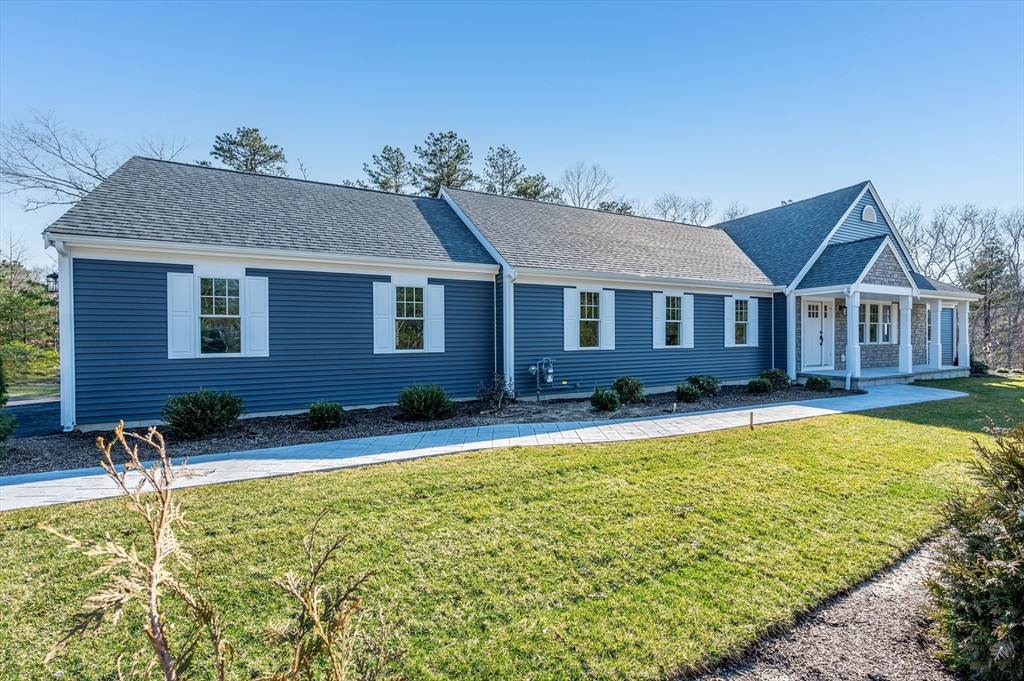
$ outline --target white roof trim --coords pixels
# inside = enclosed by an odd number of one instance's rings
[[[870,180],[868,182],[868,188],[885,221],[891,232],[895,236],[900,248],[910,262],[914,272],[919,271],[919,266],[914,260],[911,251],[907,248],[906,244],[877,193]]]
[[[518,268],[517,273],[517,283],[531,283],[559,285],[563,282],[584,282],[597,286],[631,288],[643,290],[661,290],[667,287],[684,289],[688,292],[700,291],[723,293],[744,293],[768,295],[782,291],[782,287],[777,285],[736,282],[728,282],[688,278],[680,278],[573,270],[564,270],[541,268]]]
[[[916,297],[920,297],[920,291],[911,273],[908,269],[897,251],[895,246],[889,236],[886,236],[874,254],[855,281],[854,286],[862,285],[864,278],[878,260],[884,250],[888,248],[896,260],[910,285],[912,291],[912,295]]]
[[[864,188],[852,202],[823,240],[811,257],[791,283],[785,287],[784,292],[788,294],[790,291],[795,290],[805,276],[827,247],[835,234],[854,209],[865,193],[870,187],[869,181]]]
[[[443,186],[439,192],[439,197],[445,200],[474,236],[495,260],[500,263],[505,272],[511,275],[514,279],[516,276],[516,272],[491,243],[486,238],[446,191]]]

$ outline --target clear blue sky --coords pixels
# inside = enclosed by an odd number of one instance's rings
[[[753,211],[871,179],[886,201],[920,202],[927,211],[941,203],[971,201],[1004,209],[1024,203],[1024,2],[803,3],[387,4],[16,3],[0,2],[0,120],[5,123],[48,109],[68,125],[127,146],[144,135],[186,136],[191,146],[184,159],[207,158],[215,134],[253,125],[285,150],[293,175],[301,158],[317,180],[332,182],[361,177],[361,165],[388,143],[408,153],[431,131],[455,130],[471,142],[478,169],[489,146],[510,145],[532,171],[555,177],[575,159],[600,163],[616,176],[619,194],[649,200],[664,191],[712,196],[720,207],[736,199]],[[24,214],[9,197],[0,201],[2,231],[25,236],[38,263],[46,262],[37,233],[60,212]]]

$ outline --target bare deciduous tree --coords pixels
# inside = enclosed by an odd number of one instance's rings
[[[4,194],[24,193],[26,197],[23,207],[29,211],[53,205],[68,205],[76,203],[100,183],[120,164],[113,151],[114,144],[103,140],[91,138],[76,130],[64,126],[57,121],[51,111],[44,114],[34,113],[29,121],[17,121],[0,129],[0,182]]]
[[[710,197],[684,197],[672,192],[666,192],[657,198],[653,205],[653,213],[655,217],[666,220],[688,224],[702,226],[709,221],[714,214],[714,203]]]
[[[597,164],[588,165],[581,160],[567,167],[563,173],[559,183],[565,199],[570,205],[585,208],[595,208],[603,201],[608,200],[614,189],[615,185],[613,177],[603,168]]]
[[[134,147],[134,151],[139,155],[161,160],[172,161],[181,155],[189,146],[185,138],[178,139],[175,135],[169,138],[159,136],[144,136]]]
[[[748,209],[745,207],[740,205],[738,201],[733,201],[723,210],[721,223],[737,219],[744,216],[748,213]]]

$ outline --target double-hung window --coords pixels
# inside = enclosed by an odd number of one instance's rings
[[[269,356],[269,281],[267,277],[244,276],[240,267],[220,267],[214,272],[167,272],[168,359],[221,356]]]
[[[859,312],[859,343],[864,344],[893,344],[897,342],[897,334],[893,323],[896,313],[896,306],[888,303],[865,303],[860,305]]]
[[[725,347],[758,347],[758,299],[753,297],[739,296],[726,296],[725,301]]]
[[[652,293],[653,313],[653,348],[693,348],[694,318],[693,295],[677,291],[656,291]]]
[[[424,350],[424,287],[402,286],[395,286],[396,309],[395,320],[395,349],[399,351],[404,350]]]
[[[734,332],[735,345],[747,345],[749,329],[749,300],[735,300],[735,307]]]
[[[584,348],[600,348],[600,299],[601,293],[593,291],[580,291],[579,296],[580,300],[579,305],[580,309],[579,326],[579,347]]]
[[[397,281],[373,282],[373,354],[429,352],[444,352],[445,343],[444,300],[444,285],[427,284],[427,277],[396,277]]]
[[[565,351],[589,350],[615,350],[615,291],[610,289],[572,287],[563,289],[563,346]]]
[[[683,297],[674,295],[665,295],[665,345],[671,347],[676,347],[682,345],[682,317]]]

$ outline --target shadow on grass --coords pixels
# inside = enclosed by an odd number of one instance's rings
[[[879,409],[860,413],[864,417],[903,421],[910,423],[951,429],[968,433],[983,433],[986,415],[999,426],[1006,425],[1006,418],[1015,423],[1024,422],[1024,379],[989,376],[915,382],[918,386],[958,391],[968,393],[970,397]]]

